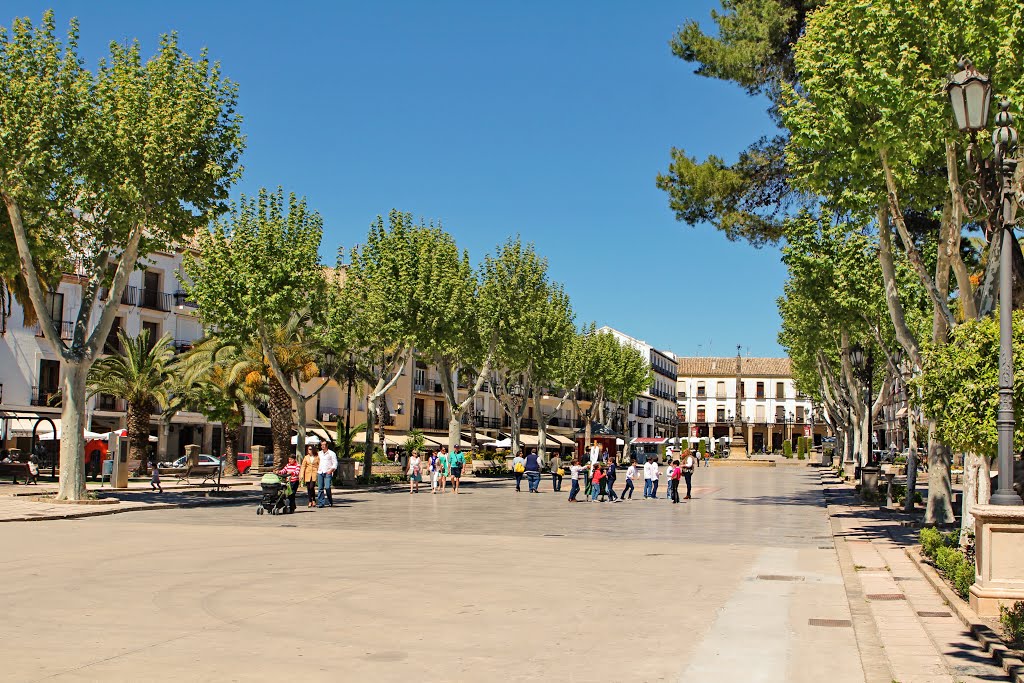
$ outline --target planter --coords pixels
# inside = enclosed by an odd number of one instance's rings
[[[75,500],[59,500],[54,497],[40,496],[33,498],[34,502],[39,502],[51,504],[84,505],[106,505],[119,504],[121,501],[115,498],[106,498]]]

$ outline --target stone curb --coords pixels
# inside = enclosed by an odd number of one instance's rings
[[[22,522],[51,521],[67,519],[75,519],[154,510],[181,509],[243,503],[250,504],[260,501],[260,496],[224,499],[212,499],[206,498],[201,501],[178,503],[155,503],[142,506],[131,506],[127,507],[115,506],[103,509],[36,516],[13,517],[0,519],[0,523],[11,522]]]
[[[918,546],[904,548],[904,552],[933,588],[967,628],[974,639],[981,644],[983,650],[988,652],[996,663],[1004,669],[1014,683],[1024,683],[1024,662],[1020,657],[1020,652],[1009,649],[997,633],[990,627],[981,621],[977,614],[951,589],[933,567],[923,560]]]

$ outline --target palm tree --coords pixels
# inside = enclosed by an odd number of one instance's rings
[[[87,382],[88,397],[101,393],[117,396],[128,401],[127,428],[130,447],[129,457],[140,461],[140,471],[144,474],[148,469],[148,452],[151,416],[155,410],[168,408],[170,401],[170,389],[175,355],[170,335],[165,335],[153,344],[149,344],[149,331],[144,329],[138,336],[129,336],[122,330],[118,332],[121,350],[119,354],[105,357],[96,361],[90,370]]]
[[[232,476],[237,474],[237,454],[247,406],[256,408],[267,399],[267,380],[261,360],[252,356],[246,349],[217,337],[209,337],[197,343],[191,351],[182,358],[179,364],[179,389],[186,403],[206,415],[209,420],[221,422],[224,429],[225,451],[224,457],[225,463],[224,474]]]

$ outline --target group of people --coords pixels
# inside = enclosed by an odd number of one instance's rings
[[[575,459],[569,468],[571,483],[569,502],[582,502],[577,497],[580,491],[584,490],[584,498],[596,502],[631,500],[635,488],[634,481],[639,478],[640,472],[635,456],[625,471],[625,483],[620,494],[615,494],[618,466],[613,458],[603,462],[598,459],[592,459],[585,463],[579,458]],[[664,469],[667,489],[665,497],[673,503],[680,503],[679,487],[681,481],[685,481],[686,493],[682,500],[691,499],[692,473],[700,460],[690,450],[683,451],[682,458],[669,461]],[[644,480],[643,499],[656,499],[661,475],[661,468],[654,456],[648,456],[642,467]],[[553,473],[554,491],[560,490],[560,475],[556,481]]]
[[[329,448],[328,442],[322,441],[318,453],[313,445],[307,444],[301,465],[294,453],[289,454],[287,464],[276,473],[285,479],[290,488],[289,505],[293,511],[296,506],[295,497],[300,484],[305,486],[308,498],[307,507],[314,508],[333,507],[332,485],[334,473],[338,466],[337,454]]]
[[[414,451],[408,462],[407,469],[407,477],[410,485],[409,494],[419,493],[419,485],[423,479],[423,471],[425,466],[430,475],[431,490],[432,494],[445,493],[446,483],[450,483],[454,493],[458,494],[463,470],[465,463],[465,457],[457,445],[449,454],[447,447],[442,446],[439,451],[431,453],[425,464],[419,451]]]

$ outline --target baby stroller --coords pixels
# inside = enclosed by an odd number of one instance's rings
[[[272,515],[288,513],[293,513],[294,509],[289,504],[289,497],[291,493],[290,483],[283,481],[277,474],[269,473],[263,476],[261,480],[262,497],[257,510],[257,515],[262,515],[265,511]]]

